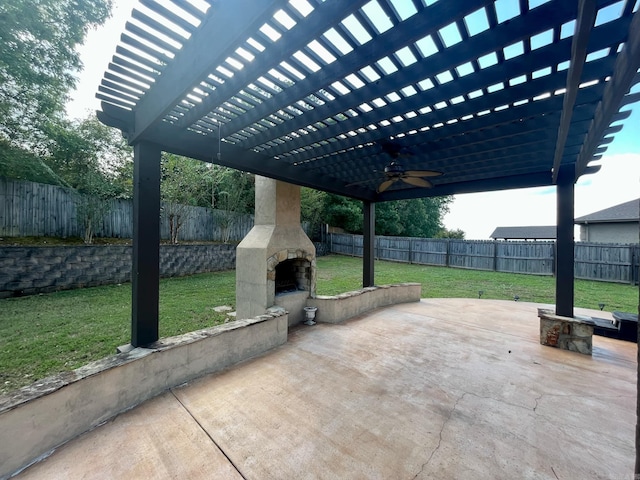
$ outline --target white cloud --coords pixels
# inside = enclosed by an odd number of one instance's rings
[[[535,188],[474,194],[456,195],[448,214],[444,218],[445,226],[450,229],[463,229],[468,239],[488,239],[496,227],[502,226],[552,225],[556,224],[556,202],[555,187],[541,187]],[[601,162],[602,168],[598,173],[583,177],[578,181],[575,191],[575,216],[581,216],[640,197],[640,153],[604,156]]]
[[[71,101],[67,103],[66,108],[67,116],[72,119],[77,118],[84,118],[98,109],[100,102],[95,96],[102,78],[115,51],[121,34],[124,30],[125,23],[130,18],[133,7],[137,4],[137,0],[115,0],[111,16],[104,25],[95,30],[89,31],[85,43],[78,49],[84,66],[83,70],[78,78],[77,89],[71,93]]]

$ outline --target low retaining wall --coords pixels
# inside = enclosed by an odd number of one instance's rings
[[[0,248],[0,298],[50,292],[60,290],[128,282],[131,278],[132,258],[132,246],[102,246],[18,247],[6,246]],[[216,271],[235,269],[235,245],[222,244],[210,245],[160,245],[160,275],[164,277],[181,276]]]
[[[5,478],[47,454],[53,449],[124,411],[171,388],[206,374],[219,371],[239,362],[263,353],[287,342],[288,316],[282,309],[273,309],[270,313],[246,320],[240,320],[223,325],[161,340],[149,348],[136,348],[129,352],[109,357],[73,371],[51,377],[20,390],[10,397],[0,398],[0,478]]]
[[[318,296],[307,300],[307,306],[317,307],[316,321],[327,323],[339,323],[347,319],[380,307],[396,304],[421,301],[421,283],[404,283],[398,284],[369,287],[335,296]]]

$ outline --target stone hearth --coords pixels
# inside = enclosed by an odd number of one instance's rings
[[[279,305],[290,311],[290,324],[299,322],[302,318],[302,310],[308,298],[315,295],[315,247],[302,228],[300,222],[300,187],[264,177],[256,176],[256,200],[255,225],[238,246],[236,260],[236,306],[238,319],[249,318],[263,314],[270,306]]]

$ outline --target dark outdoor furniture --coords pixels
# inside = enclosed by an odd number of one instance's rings
[[[614,311],[613,314],[614,319],[618,322],[619,330],[619,339],[637,343],[638,338],[637,333],[638,315],[624,312]]]
[[[638,315],[624,312],[614,311],[612,315],[614,317],[614,321],[612,322],[608,320],[599,318],[592,318],[593,322],[595,323],[594,334],[606,337],[637,343],[637,329]]]

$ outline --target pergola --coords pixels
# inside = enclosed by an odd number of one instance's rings
[[[102,122],[120,129],[134,148],[134,204],[132,346],[144,346],[158,340],[160,157],[162,150],[361,200],[365,214],[364,286],[374,285],[373,253],[375,202],[537,186],[557,186],[556,314],[573,317],[573,259],[574,185],[579,176],[598,171],[597,162],[630,113],[619,109],[640,99],[631,88],[640,82],[640,16],[636,0],[142,0],[134,11],[98,90],[103,108],[97,113]],[[387,177],[383,171],[394,161],[391,171],[432,170],[443,174],[428,178],[431,188],[420,178],[378,187]]]
[[[640,18],[637,0],[349,0],[139,0],[98,90],[103,108],[97,113],[102,122],[120,129],[135,149],[132,346],[146,345],[158,339],[160,156],[162,150],[357,199],[364,203],[365,221],[364,287],[374,284],[373,251],[375,203],[401,199],[538,186],[557,185],[557,264],[556,314],[573,317],[573,259],[574,185],[579,176],[598,171],[597,162],[630,113],[619,109],[640,99],[640,93],[628,93],[640,80]],[[422,180],[397,181],[383,191],[377,191],[392,160],[400,170],[433,170],[443,174],[429,178],[431,189]]]

